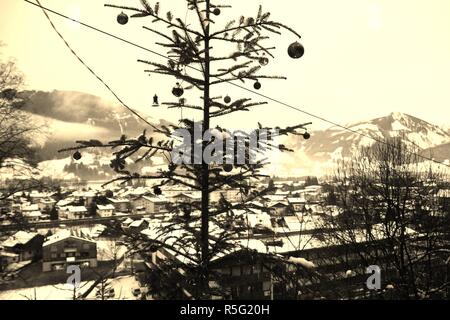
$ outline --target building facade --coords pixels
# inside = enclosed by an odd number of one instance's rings
[[[95,241],[90,240],[67,234],[62,235],[56,234],[47,239],[47,240],[43,245],[43,259],[42,268],[43,272],[55,271],[56,270],[65,270],[70,265],[77,265],[81,267],[89,267],[93,268],[97,267],[97,247]]]

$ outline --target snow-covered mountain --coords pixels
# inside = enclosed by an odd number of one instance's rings
[[[75,145],[75,140],[82,140],[97,139],[103,141],[110,141],[119,138],[123,133],[130,137],[140,135],[144,129],[148,129],[142,121],[119,105],[102,99],[96,96],[79,92],[65,91],[55,91],[50,92],[36,91],[26,91],[19,93],[27,103],[21,109],[31,115],[32,122],[41,127],[40,132],[33,136],[33,141],[38,147],[38,153],[42,161],[65,157],[68,155],[57,153],[58,150]],[[156,124],[161,123],[168,124],[163,120],[157,119],[147,116],[148,122]]]
[[[332,127],[326,130],[315,132],[310,140],[306,141],[298,141],[297,146],[301,146],[305,153],[314,158],[326,160],[332,157],[343,156],[345,157],[351,155],[353,150],[359,146],[369,146],[376,141],[369,137],[379,140],[396,137],[401,137],[403,141],[416,146],[421,149],[433,148],[441,145],[450,142],[450,134],[438,126],[434,125],[410,115],[398,112],[394,112],[385,117],[378,118],[368,121],[355,123],[345,126],[353,131],[338,127]]]
[[[61,179],[68,179],[79,178],[87,180],[112,179],[115,174],[109,166],[111,158],[111,150],[101,149],[91,149],[82,151],[83,156],[81,160],[75,162],[72,158],[72,152],[57,152],[62,149],[75,146],[77,140],[86,140],[95,139],[106,142],[120,138],[123,133],[130,138],[142,134],[143,130],[149,128],[142,121],[119,105],[104,100],[96,96],[79,92],[65,91],[55,91],[50,92],[38,91],[24,91],[19,94],[26,101],[21,110],[28,115],[32,124],[40,129],[29,138],[36,149],[39,173],[34,176],[49,176]],[[135,169],[145,173],[149,173],[158,168],[161,164],[162,159],[154,158],[150,168],[149,163],[132,164]],[[0,174],[0,180],[17,176],[16,169],[12,170],[1,169]],[[167,121],[150,117],[142,114],[151,123],[156,125],[160,124],[169,125]],[[20,166],[26,167],[25,163]]]
[[[441,161],[450,161],[450,131],[404,113],[394,112],[384,117],[348,124],[350,131],[340,127],[331,127],[325,130],[311,132],[311,139],[305,140],[301,137],[290,137],[282,143],[296,151],[292,153],[272,152],[266,156],[271,165],[267,167],[266,173],[281,176],[290,176],[323,175],[329,173],[336,160],[351,156],[357,147],[370,145],[375,142],[371,137],[379,140],[401,136],[402,140],[420,148],[423,155]],[[76,140],[98,139],[102,141],[108,141],[118,138],[124,133],[128,136],[138,136],[145,128],[144,124],[121,107],[98,97],[78,92],[60,91],[47,92],[37,91],[28,91],[21,93],[28,101],[23,110],[29,113],[34,121],[44,127],[40,134],[34,137],[34,141],[38,146],[41,162],[40,167],[45,174],[63,176],[70,173],[78,174],[72,165],[71,153],[57,153],[58,150],[72,146]],[[84,151],[84,158],[77,170],[88,176],[92,172],[98,171],[100,175],[108,177],[112,172],[107,169],[110,155],[102,151],[95,151],[90,152]],[[165,120],[147,117],[151,123],[169,125]],[[153,163],[152,166],[157,167],[163,163]],[[142,169],[148,171],[154,169],[147,167]]]
[[[286,175],[313,174],[320,175],[329,173],[329,168],[333,166],[333,162],[344,157],[350,157],[359,146],[371,146],[376,141],[369,137],[381,140],[388,138],[399,137],[408,144],[414,145],[419,148],[424,156],[431,157],[439,161],[450,160],[450,133],[438,126],[404,113],[394,112],[387,116],[367,121],[358,122],[345,125],[349,130],[339,127],[331,127],[325,130],[311,132],[311,138],[305,141],[301,137],[289,138],[287,145],[292,146],[296,153],[283,155],[276,159],[277,165],[277,172],[287,172]]]

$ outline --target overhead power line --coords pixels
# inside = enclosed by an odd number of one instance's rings
[[[113,95],[121,104],[136,116],[151,127],[155,127],[137,112],[127,105],[114,91],[92,68],[87,65],[84,61],[74,50],[69,44],[63,36],[58,30],[47,13],[46,10],[53,12],[45,8],[41,5],[39,0],[36,0],[37,4],[33,3],[29,1],[25,0],[27,2],[41,7],[43,12],[50,24],[53,29],[62,40],[66,46],[71,52],[79,61],[79,62],[85,66],[87,70],[99,80]]]
[[[26,2],[42,9],[45,15],[49,21],[52,27],[65,44],[76,57],[115,97],[121,104],[151,127],[155,128],[152,124],[147,121],[144,117],[124,103],[116,93],[109,87],[107,83],[98,76],[76,53],[70,46],[61,34],[55,27],[47,13],[47,11],[76,23],[81,25],[87,28],[108,36],[163,58],[176,62],[176,61],[170,58],[165,55],[115,35],[75,19],[43,6],[40,4],[39,0],[35,3],[29,0],[23,0]],[[266,95],[243,86],[234,82],[226,82],[229,84],[258,96],[299,112],[345,130],[388,146],[397,147],[387,142],[382,140],[361,132],[355,130],[351,128],[304,110],[275,98]],[[408,150],[408,153],[443,166],[450,167],[450,165],[412,151]],[[186,67],[202,73],[202,70],[189,65]],[[222,80],[219,76],[212,76],[215,78]]]

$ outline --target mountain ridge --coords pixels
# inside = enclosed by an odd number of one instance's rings
[[[371,145],[376,141],[400,136],[405,142],[418,148],[423,156],[433,158],[438,161],[450,161],[450,134],[447,130],[411,115],[399,112],[393,112],[386,116],[368,120],[355,122],[348,124],[348,128],[357,133],[335,126],[324,130],[311,131],[311,139],[307,140],[296,136],[286,138],[285,144],[296,152],[287,154],[271,153],[269,160],[272,164],[268,171],[278,175],[284,171],[286,176],[293,175],[323,174],[335,161],[352,155],[358,147]],[[118,138],[123,134],[130,136],[137,136],[147,127],[138,119],[121,108],[121,106],[92,95],[74,91],[54,91],[50,92],[36,91],[25,91],[20,94],[27,101],[23,110],[31,115],[33,121],[48,124],[47,132],[35,140],[42,161],[48,161],[60,159],[66,159],[72,155],[68,153],[57,153],[58,150],[75,145],[76,140],[98,139],[102,141],[110,141]],[[157,124],[171,124],[165,120],[148,117],[151,122]],[[105,156],[109,150],[102,150],[103,154],[97,156]],[[51,167],[51,162],[47,162],[47,167]]]

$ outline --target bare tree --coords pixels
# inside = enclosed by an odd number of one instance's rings
[[[367,267],[371,265],[381,266],[383,283],[393,289],[397,298],[428,298],[445,295],[448,283],[447,264],[449,253],[448,249],[449,241],[443,230],[447,222],[444,213],[435,200],[435,195],[445,176],[443,172],[439,172],[431,166],[427,170],[418,155],[417,149],[402,142],[399,137],[382,143],[377,143],[370,147],[362,147],[351,160],[341,162],[334,177],[334,199],[343,211],[337,215],[328,215],[323,226],[335,231],[322,235],[333,245],[342,245],[349,249],[347,254],[341,258],[359,274],[364,274]]]
[[[21,72],[18,70],[15,61],[0,61],[0,169],[8,170],[13,172],[13,176],[18,178],[9,179],[8,183],[6,187],[2,184],[0,199],[4,198],[15,192],[27,190],[35,187],[38,183],[34,178],[34,171],[33,166],[34,151],[31,145],[30,139],[38,129],[33,123],[28,115],[22,111],[23,101],[18,94],[24,83],[24,78]]]

